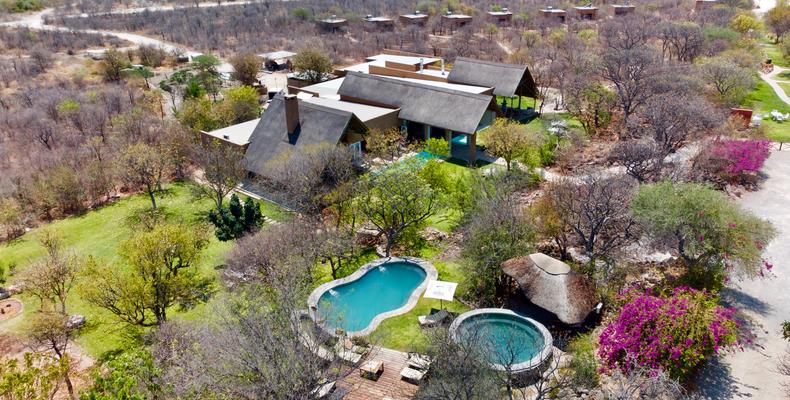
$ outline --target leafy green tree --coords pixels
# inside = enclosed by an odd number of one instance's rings
[[[494,156],[503,158],[506,162],[507,170],[511,171],[512,161],[521,158],[526,155],[527,151],[534,141],[527,133],[523,125],[514,122],[508,119],[498,119],[486,132],[486,147],[488,152]]]
[[[744,34],[750,31],[755,31],[759,30],[762,26],[759,20],[752,15],[746,14],[740,14],[735,16],[730,23],[730,25],[734,30]]]
[[[169,159],[166,149],[154,147],[144,143],[137,143],[131,145],[124,150],[117,160],[118,169],[123,180],[136,187],[144,187],[149,196],[152,204],[152,210],[157,208],[155,195],[156,191],[160,190],[162,181],[169,165],[168,161]]]
[[[148,231],[138,233],[121,245],[120,251],[123,258],[130,268],[126,269],[110,265],[94,265],[87,269],[91,280],[85,282],[82,292],[85,299],[96,306],[105,309],[127,324],[143,327],[158,326],[167,321],[168,313],[175,305],[180,310],[188,310],[208,300],[213,292],[213,279],[200,276],[197,266],[201,259],[201,253],[209,243],[205,229],[189,227],[183,224],[161,224]]]
[[[322,51],[316,48],[309,47],[299,51],[293,60],[294,69],[304,75],[306,79],[309,83],[317,83],[322,81],[325,75],[333,72],[333,65],[329,57]]]
[[[779,43],[785,35],[786,33],[790,32],[790,3],[786,0],[780,0],[775,7],[767,12],[764,17],[766,25],[772,30],[775,36],[775,43]]]
[[[591,80],[589,76],[580,76],[571,80],[568,86],[568,95],[564,97],[566,107],[571,115],[577,118],[581,123],[585,131],[589,135],[595,135],[599,130],[604,129],[610,124],[612,115],[612,110],[615,106],[617,98],[614,92],[597,82]]]
[[[207,54],[209,55],[201,55],[193,58],[191,66],[196,72],[196,76],[195,77],[200,86],[208,93],[214,96],[219,92],[221,84],[219,75],[217,68],[221,63],[219,59],[213,55]]]
[[[701,184],[663,182],[641,186],[632,203],[632,212],[659,246],[674,250],[689,270],[689,278],[697,285],[714,289],[719,288],[728,272],[749,276],[757,276],[770,266],[762,257],[763,250],[776,234],[770,223],[743,210],[724,194]]]
[[[29,400],[48,400],[53,398],[59,390],[59,383],[63,376],[64,370],[67,366],[68,358],[57,360],[43,354],[25,353],[23,360],[11,359],[0,359],[0,398],[12,400],[20,399]]]
[[[228,126],[248,121],[260,117],[259,96],[257,90],[249,86],[241,86],[225,90],[223,94],[223,100],[214,107],[216,107],[215,114],[223,126]]]
[[[230,59],[230,63],[233,67],[234,71],[232,75],[234,79],[239,81],[242,85],[251,86],[258,83],[257,75],[261,67],[261,59],[256,55],[252,53],[240,53],[235,55]]]
[[[368,153],[376,157],[392,159],[397,157],[399,153],[399,149],[405,144],[406,138],[406,134],[395,128],[388,129],[373,129],[369,131],[365,139],[366,145],[366,149]]]
[[[425,143],[425,151],[436,156],[443,157],[450,157],[450,148],[449,144],[445,139],[439,138],[429,138]]]
[[[220,122],[213,111],[213,104],[210,99],[201,98],[199,99],[189,99],[184,101],[182,107],[175,116],[184,127],[194,132],[206,131],[207,132],[220,128]]]
[[[310,19],[312,16],[312,14],[309,9],[302,7],[297,7],[292,10],[292,16],[297,19],[302,21],[306,21]]]
[[[263,223],[263,218],[259,204],[255,202],[249,196],[243,204],[234,193],[227,208],[220,208],[219,211],[211,210],[208,215],[208,219],[216,228],[215,234],[220,241],[227,241],[239,238],[251,232],[257,231]]]
[[[407,230],[416,230],[423,226],[427,219],[433,215],[439,208],[439,195],[419,174],[420,165],[410,162],[404,162],[392,166],[384,170],[365,176],[360,183],[362,189],[357,199],[357,206],[361,213],[386,239],[385,255],[389,256],[392,248]]]
[[[112,82],[116,82],[122,80],[122,70],[127,67],[129,63],[120,52],[114,49],[110,49],[106,51],[100,64],[100,69],[105,81]]]
[[[163,389],[161,381],[161,369],[156,365],[150,352],[143,348],[133,348],[116,355],[112,355],[109,359],[102,363],[102,368],[96,368],[92,374],[93,382],[91,387],[80,395],[80,400],[115,400],[119,399],[132,400],[142,400],[163,398]]]

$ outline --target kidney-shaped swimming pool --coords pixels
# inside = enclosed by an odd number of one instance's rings
[[[375,261],[364,266],[349,277],[333,281],[323,285],[314,290],[308,301],[315,320],[329,332],[334,332],[340,329],[351,336],[369,334],[383,319],[408,312],[417,302],[429,279],[436,279],[436,270],[427,262],[417,259],[390,258]]]

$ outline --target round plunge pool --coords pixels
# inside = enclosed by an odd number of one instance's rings
[[[507,366],[514,373],[526,372],[540,367],[552,354],[553,339],[548,331],[543,325],[536,321],[506,309],[487,308],[473,310],[463,314],[454,320],[450,328],[451,337],[457,342],[477,347],[494,369],[505,370]]]

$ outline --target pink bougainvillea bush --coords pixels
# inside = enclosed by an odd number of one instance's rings
[[[765,161],[770,154],[771,146],[769,141],[761,140],[732,140],[715,140],[702,154],[702,167],[709,173],[725,181],[745,183],[757,172],[762,168]]]
[[[738,344],[738,325],[733,317],[734,310],[720,306],[716,295],[686,287],[678,287],[667,295],[657,295],[652,292],[634,289],[620,295],[623,306],[616,318],[606,326],[600,336],[598,353],[606,370],[619,369],[627,373],[629,369],[638,366],[662,370],[675,380],[683,381],[710,356]]]

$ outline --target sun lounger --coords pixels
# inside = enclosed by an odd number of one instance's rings
[[[335,382],[333,381],[317,386],[313,391],[309,394],[314,397],[311,397],[317,399],[322,399],[327,397],[334,391],[335,387]]]
[[[428,327],[437,325],[441,323],[449,317],[449,313],[445,310],[440,310],[438,312],[424,316],[418,316],[418,320],[421,327]]]
[[[410,368],[420,370],[428,370],[431,364],[431,360],[428,356],[417,353],[408,353],[408,359],[407,364]]]
[[[405,367],[401,372],[401,379],[410,383],[419,384],[425,376],[428,371],[423,371],[409,367]]]

